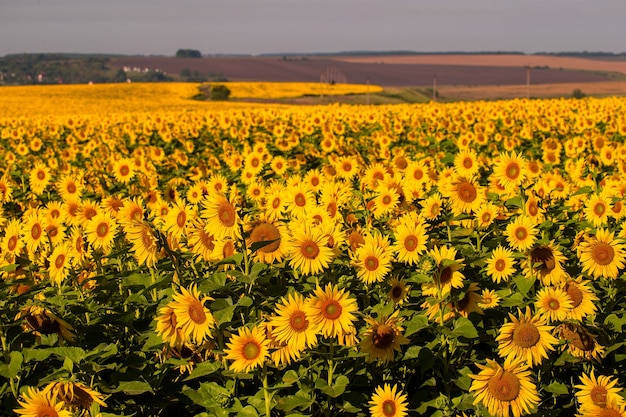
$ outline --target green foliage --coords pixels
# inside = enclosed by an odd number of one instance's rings
[[[210,88],[210,99],[216,101],[224,101],[229,99],[231,93],[230,89],[226,86],[222,84],[217,84],[219,85],[211,85]]]
[[[175,56],[178,58],[201,58],[202,56],[201,52],[199,50],[191,49],[178,49],[176,52]]]

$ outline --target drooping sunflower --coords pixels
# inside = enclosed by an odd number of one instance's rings
[[[139,264],[142,265],[153,266],[158,259],[159,255],[157,238],[149,224],[143,222],[139,222],[125,226],[126,239],[131,243],[133,250],[133,255]]]
[[[75,412],[80,413],[90,410],[93,403],[95,403],[102,407],[107,407],[102,394],[80,382],[74,381],[56,381],[48,384],[44,389],[45,392],[51,393],[53,397],[63,402],[66,407]]]
[[[498,284],[502,281],[508,281],[515,272],[515,261],[513,253],[510,249],[499,246],[493,250],[491,256],[487,261],[486,273],[492,278],[493,282]]]
[[[521,265],[527,278],[538,276],[543,285],[557,285],[562,283],[567,279],[567,275],[563,267],[567,259],[562,253],[558,245],[553,242],[536,245],[529,251],[529,259],[524,260]]]
[[[573,385],[576,390],[575,395],[580,405],[581,412],[595,407],[605,407],[611,403],[621,406],[626,402],[620,394],[622,390],[618,385],[618,381],[615,377],[602,375],[596,377],[593,368],[590,374],[583,373],[580,377],[581,384]]]
[[[408,286],[405,280],[394,277],[389,280],[390,289],[387,294],[388,298],[395,304],[400,305],[405,301],[408,296],[411,286]]]
[[[379,361],[383,364],[393,361],[396,352],[401,352],[401,345],[409,343],[409,339],[403,335],[403,329],[399,324],[398,316],[399,310],[388,317],[381,317],[380,319],[370,318],[365,319],[369,326],[363,335],[360,344],[361,349],[365,352],[369,354],[367,362]]]
[[[499,334],[496,338],[498,345],[498,352],[501,357],[525,360],[532,366],[540,364],[544,359],[548,358],[548,352],[554,350],[558,341],[551,333],[553,327],[546,324],[539,314],[532,315],[531,308],[527,306],[525,313],[518,309],[518,317],[509,312],[510,322],[504,324],[500,329]]]
[[[286,226],[281,222],[271,221],[265,216],[261,216],[258,220],[250,224],[250,234],[245,244],[250,248],[254,245],[264,245],[257,248],[254,253],[254,257],[257,262],[261,262],[269,264],[273,263],[274,261],[281,262],[285,254],[285,249],[289,240],[289,232]]]
[[[164,307],[160,308],[159,314],[155,319],[157,323],[156,326],[156,333],[162,338],[164,342],[175,348],[181,348],[188,338],[178,323],[176,314],[171,306],[172,302]]]
[[[464,317],[468,317],[470,313],[475,312],[482,315],[483,311],[480,305],[482,298],[480,294],[479,295],[480,288],[476,282],[471,282],[469,286],[464,289],[464,295],[454,303],[453,307],[455,312]]]
[[[425,227],[422,222],[413,222],[408,221],[402,222],[395,228],[395,243],[392,247],[392,250],[396,255],[397,260],[406,264],[413,265],[417,263],[420,257],[426,250],[426,244],[428,239]]]
[[[594,236],[583,242],[579,245],[578,252],[578,257],[582,265],[583,272],[590,274],[595,278],[602,277],[607,278],[616,279],[620,270],[625,266],[626,258],[624,251],[624,245],[622,241],[614,238],[615,233],[603,228],[599,228]]]
[[[199,343],[209,336],[211,328],[215,325],[215,320],[209,310],[205,306],[205,302],[214,299],[208,296],[202,296],[194,284],[189,289],[181,287],[179,293],[177,290],[173,296],[173,300],[170,306],[175,314],[177,324],[188,338],[194,342]]]
[[[238,330],[238,334],[231,337],[224,350],[225,358],[233,361],[230,366],[230,369],[236,372],[248,372],[263,364],[268,355],[268,346],[270,341],[266,337],[265,327],[259,326],[251,330],[246,327],[242,327]]]
[[[17,314],[16,319],[24,318],[23,328],[28,331],[32,331],[36,336],[57,334],[60,342],[67,341],[72,342],[76,338],[73,332],[74,328],[69,323],[59,317],[51,311],[46,308],[36,305],[31,305],[24,308]]]
[[[566,346],[569,353],[575,357],[587,360],[595,360],[600,361],[604,354],[604,347],[598,343],[597,338],[586,329],[583,325],[573,322],[564,322],[555,328],[554,333],[566,344],[561,347],[563,350]]]
[[[355,299],[350,297],[350,293],[329,284],[325,288],[317,287],[312,295],[307,298],[307,302],[305,310],[313,325],[319,331],[326,337],[332,337],[339,336],[345,333],[351,333],[354,329],[353,323],[356,319],[355,312],[359,309]]]
[[[530,414],[538,404],[540,400],[536,386],[531,378],[531,372],[522,359],[507,358],[502,366],[494,360],[488,358],[486,365],[476,364],[481,370],[478,374],[469,374],[473,380],[469,389],[474,395],[474,404],[482,403],[489,411],[491,415],[499,417],[519,417],[526,414]]]
[[[595,295],[594,291],[589,282],[579,277],[577,280],[568,280],[562,287],[572,301],[572,308],[569,312],[568,317],[572,319],[582,321],[586,316],[595,314],[597,308],[596,303],[599,298]]]
[[[524,215],[518,215],[515,219],[510,221],[506,228],[505,233],[504,233],[511,248],[520,251],[524,251],[532,247],[536,239],[537,231],[534,220]]]
[[[369,408],[371,417],[404,417],[407,415],[408,405],[407,395],[395,384],[391,387],[388,383],[381,386],[377,386],[369,402],[370,406]]]
[[[72,413],[64,407],[64,402],[57,400],[50,391],[42,390],[41,391],[32,387],[28,387],[25,392],[22,392],[21,399],[17,401],[21,408],[12,410],[16,413],[25,417],[72,417]]]
[[[435,291],[438,287],[442,295],[449,294],[452,288],[463,288],[463,281],[465,277],[461,271],[465,265],[462,263],[464,259],[456,259],[457,251],[455,247],[443,245],[432,249],[429,253],[435,263],[436,267],[434,279]],[[436,292],[428,295],[437,295]]]
[[[550,287],[543,287],[536,294],[535,308],[541,318],[545,320],[547,324],[557,321],[562,321],[567,318],[572,307],[572,302],[567,293],[560,288]]]
[[[272,334],[278,342],[283,342],[298,351],[311,347],[317,344],[317,330],[307,315],[304,297],[298,293],[289,294],[287,298],[282,298],[276,309],[276,315],[271,319],[270,324],[272,328]]]
[[[202,218],[206,220],[206,230],[218,238],[225,236],[233,238],[241,238],[240,226],[241,220],[236,206],[233,201],[229,201],[224,195],[217,193],[210,193],[202,202],[204,208],[201,212]]]
[[[286,252],[292,267],[297,269],[302,273],[306,275],[320,272],[329,265],[333,258],[333,250],[328,245],[328,237],[320,227],[311,227],[303,223],[291,231],[291,238],[287,245]]]

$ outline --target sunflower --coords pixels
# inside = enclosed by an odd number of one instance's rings
[[[315,193],[304,183],[301,182],[289,188],[286,191],[284,202],[286,206],[286,211],[293,216],[300,215],[308,209],[316,204]]]
[[[258,221],[253,223],[251,226],[250,234],[246,242],[248,247],[257,244],[264,245],[257,248],[254,253],[254,257],[257,262],[261,262],[269,264],[273,263],[274,261],[281,262],[285,254],[286,243],[289,239],[289,233],[287,227],[281,222],[268,221],[265,216],[261,216]]]
[[[354,327],[353,323],[356,319],[354,313],[359,310],[355,299],[351,298],[349,292],[345,292],[337,287],[329,284],[323,289],[319,286],[314,290],[314,294],[308,297],[305,311],[312,323],[324,336],[329,337],[339,336],[345,333],[349,333],[353,331]]]
[[[367,239],[365,243],[356,249],[354,262],[357,272],[357,277],[366,284],[371,284],[375,282],[381,282],[384,278],[391,268],[392,254],[389,248],[388,240],[382,240],[383,244],[377,244],[377,240],[373,239]]]
[[[567,293],[559,288],[549,287],[545,287],[537,291],[535,305],[536,309],[541,318],[549,324],[555,321],[562,321],[567,318],[572,307],[572,302]]]
[[[69,274],[70,260],[70,253],[71,251],[67,244],[61,244],[56,246],[48,258],[49,264],[48,271],[49,277],[53,283],[60,285]]]
[[[298,351],[304,350],[317,344],[317,330],[312,324],[307,314],[305,306],[305,301],[301,294],[295,293],[290,295],[286,298],[282,297],[280,302],[276,308],[276,315],[271,319],[270,324],[272,328],[272,333],[276,340],[284,343]]]
[[[533,220],[536,224],[540,224],[544,219],[545,209],[539,205],[540,200],[536,196],[533,192],[528,198],[525,203],[524,209],[524,213]]]
[[[580,377],[581,384],[574,385],[576,398],[580,405],[581,412],[592,408],[595,406],[603,408],[610,404],[621,406],[626,402],[620,394],[622,390],[618,385],[618,381],[615,377],[601,375],[596,377],[592,368],[591,374],[583,373]]]
[[[389,280],[390,291],[386,294],[390,300],[395,304],[400,305],[407,299],[411,287],[407,285],[405,280],[394,277]]]
[[[46,235],[50,242],[53,246],[60,244],[64,241],[66,234],[66,228],[60,218],[53,218],[49,217],[45,219],[44,226],[44,230]]]
[[[12,258],[19,254],[25,246],[25,242],[21,234],[22,226],[21,222],[17,219],[11,219],[7,224],[4,231],[5,233],[0,246],[1,248],[1,253],[5,256],[9,255]]]
[[[592,315],[596,313],[598,297],[595,294],[593,288],[588,281],[579,278],[575,280],[568,280],[563,286],[564,291],[567,293],[572,302],[572,308],[569,312],[568,317],[575,320],[581,320],[588,315]]]
[[[399,224],[394,231],[396,243],[392,246],[392,250],[396,255],[397,261],[412,265],[417,263],[420,257],[426,250],[426,245],[428,238],[424,225],[420,222],[414,222],[406,221]]]
[[[478,374],[470,374],[469,378],[473,379],[469,391],[474,393],[474,404],[482,403],[489,411],[491,415],[499,417],[509,417],[512,413],[513,417],[519,417],[525,414],[530,414],[540,401],[536,386],[530,378],[531,373],[524,361],[511,358],[507,358],[502,366],[494,360],[488,358],[486,365],[476,364],[481,370]]]
[[[178,324],[176,314],[172,306],[172,301],[165,306],[159,309],[159,314],[155,319],[157,323],[156,326],[156,333],[162,338],[164,342],[169,344],[172,348],[181,348],[188,339],[186,335]]]
[[[64,402],[57,400],[50,391],[42,390],[44,391],[37,390],[36,388],[28,387],[26,391],[21,393],[21,400],[18,400],[18,404],[22,407],[12,410],[16,413],[25,417],[41,417],[45,416],[50,417],[72,417],[72,413],[64,407]]]
[[[31,256],[35,254],[41,246],[44,246],[46,242],[44,231],[45,228],[44,217],[41,211],[36,209],[29,212],[25,219],[24,232],[24,237],[23,237],[27,251]]]
[[[125,228],[126,239],[131,243],[134,257],[140,265],[153,266],[156,262],[159,255],[157,238],[149,224],[140,222],[134,224],[128,225]]]
[[[397,385],[390,386],[389,384],[384,384],[384,386],[377,386],[369,402],[370,406],[369,408],[371,417],[404,417],[407,415],[408,407],[407,395],[400,390]]]
[[[51,178],[50,168],[46,165],[40,162],[38,162],[30,172],[29,175],[29,181],[30,189],[34,194],[38,195],[42,193],[50,182]]]
[[[582,265],[583,272],[589,273],[595,278],[602,277],[607,278],[616,279],[620,270],[624,267],[625,262],[624,245],[621,240],[614,239],[614,232],[610,232],[608,229],[598,228],[595,236],[581,243],[578,249],[578,257]]]
[[[32,331],[36,336],[57,334],[60,342],[66,341],[73,342],[75,338],[73,331],[74,329],[70,324],[56,315],[51,311],[45,308],[35,305],[31,305],[24,308],[17,314],[16,319],[24,318],[23,328],[28,331]]]
[[[478,154],[472,149],[467,148],[461,150],[456,154],[453,162],[455,171],[459,176],[466,177],[471,177],[478,173],[480,166],[478,158]]]
[[[170,209],[165,217],[164,230],[168,231],[175,238],[179,239],[186,234],[187,228],[191,220],[195,215],[195,211],[191,206],[186,204],[183,200],[178,200]]]
[[[554,346],[559,342],[556,338],[550,334],[553,326],[547,326],[539,314],[532,315],[530,307],[527,306],[525,313],[518,309],[518,318],[511,313],[509,313],[510,322],[503,325],[500,329],[499,334],[496,338],[498,345],[498,350],[500,357],[526,360],[530,365],[541,364],[544,358],[548,358],[548,351],[554,350]]]
[[[499,207],[489,202],[487,202],[480,207],[475,213],[474,217],[476,222],[476,226],[480,229],[485,229],[489,227],[494,221],[497,217],[499,213]]]
[[[531,279],[534,275],[539,277],[543,285],[554,285],[561,284],[567,277],[566,273],[563,268],[563,266],[567,259],[562,253],[558,246],[553,242],[546,244],[535,245],[529,252],[529,259],[523,261],[521,266],[524,270],[526,277]]]
[[[228,342],[224,351],[226,359],[233,360],[230,369],[235,372],[248,372],[263,364],[268,355],[268,346],[270,341],[266,337],[266,332],[263,326],[258,326],[251,330],[246,327],[240,328],[237,335],[233,335]]]
[[[118,229],[117,222],[107,214],[102,211],[90,220],[85,228],[86,237],[88,241],[94,249],[101,249],[105,254],[109,252]]]
[[[554,330],[554,334],[558,336],[565,344],[563,347],[567,346],[568,352],[575,357],[587,360],[601,360],[604,354],[604,348],[597,342],[596,337],[589,332],[585,327],[579,324],[571,322],[565,322],[558,326]]]
[[[523,251],[532,247],[536,239],[537,231],[534,220],[524,215],[519,215],[508,224],[504,233],[511,248],[515,250]]]
[[[463,288],[463,281],[465,277],[460,271],[465,265],[461,262],[465,259],[455,259],[457,252],[456,248],[448,246],[439,246],[441,247],[436,247],[429,251],[429,253],[436,265],[435,278],[435,293],[430,293],[429,295],[437,296],[436,290],[438,287],[442,295],[449,294],[452,288]]]
[[[499,295],[493,290],[487,289],[483,289],[481,296],[482,300],[477,305],[483,309],[494,308],[498,306],[501,299]]]
[[[612,400],[607,402],[606,406],[591,405],[583,409],[579,407],[580,414],[577,415],[577,417],[626,417],[626,404],[617,400]]]
[[[125,228],[142,222],[144,219],[145,208],[140,200],[136,198],[125,200],[121,209],[119,210],[117,219],[120,224]]]
[[[84,187],[83,183],[74,175],[69,174],[62,177],[55,185],[58,192],[63,200],[65,201],[73,199],[79,199],[83,191]]]
[[[524,181],[526,177],[526,162],[520,154],[514,152],[510,153],[505,153],[500,155],[494,167],[493,175],[506,189],[514,189],[520,186]]]
[[[421,202],[421,206],[422,210],[421,213],[425,219],[432,220],[437,219],[442,212],[443,206],[443,201],[441,195],[438,193],[434,193]]]
[[[211,328],[215,325],[215,321],[210,311],[204,306],[205,302],[214,299],[208,296],[200,297],[200,294],[194,284],[188,289],[181,287],[180,292],[176,292],[173,296],[173,301],[169,304],[175,314],[177,325],[189,339],[197,343],[202,342],[209,335]]]
[[[464,317],[468,317],[470,313],[475,312],[482,315],[483,311],[479,304],[481,303],[482,299],[481,295],[477,292],[481,290],[476,282],[471,282],[469,286],[465,289],[463,295],[454,305],[454,310],[459,314]]]
[[[586,202],[583,212],[585,220],[591,222],[594,227],[599,227],[606,224],[608,217],[611,212],[611,205],[608,199],[599,194],[593,194]]]
[[[367,361],[370,362],[376,360],[384,364],[393,361],[395,352],[401,352],[401,347],[399,346],[409,343],[409,339],[403,335],[403,328],[398,325],[398,318],[399,310],[388,317],[382,317],[378,320],[370,317],[365,319],[369,326],[363,335],[360,345],[361,349],[369,355]]]
[[[499,246],[492,251],[491,256],[487,261],[486,272],[492,279],[495,283],[499,284],[502,281],[508,281],[512,275],[516,272],[515,265],[515,261],[512,250]]]
[[[64,405],[71,410],[76,412],[80,412],[83,410],[90,410],[93,403],[95,403],[102,407],[106,407],[102,394],[79,382],[60,381],[50,383],[44,388],[44,392],[48,392],[52,394],[52,397],[64,402]]]
[[[476,180],[472,178],[456,177],[451,180],[443,189],[444,196],[448,197],[451,203],[451,207],[454,214],[469,213],[473,211],[476,212],[483,204],[485,200],[485,194],[483,188],[477,184]]]
[[[306,275],[319,273],[331,263],[333,256],[333,251],[328,245],[328,237],[320,227],[310,227],[305,224],[302,224],[292,231],[290,240],[287,245],[286,252],[291,266]]]
[[[212,193],[205,197],[202,203],[204,208],[201,213],[202,218],[206,220],[206,231],[212,233],[217,239],[226,236],[233,238],[240,238],[241,234],[239,226],[241,222],[239,214],[234,202],[228,200],[224,195],[217,193]]]

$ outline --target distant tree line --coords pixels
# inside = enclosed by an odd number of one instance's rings
[[[178,58],[201,58],[202,56],[201,52],[199,50],[191,49],[178,49],[175,56]]]

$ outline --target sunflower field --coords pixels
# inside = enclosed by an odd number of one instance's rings
[[[187,86],[170,85],[171,90],[128,111],[130,101],[110,90],[94,104],[93,86],[83,86],[91,105],[62,101],[63,86],[46,87],[57,94],[43,105],[15,106],[0,119],[0,342],[0,416],[294,416],[626,416],[625,381],[626,273],[626,98],[538,100],[383,106],[285,106],[214,104],[185,101]],[[143,98],[142,86],[120,85],[119,89]]]

